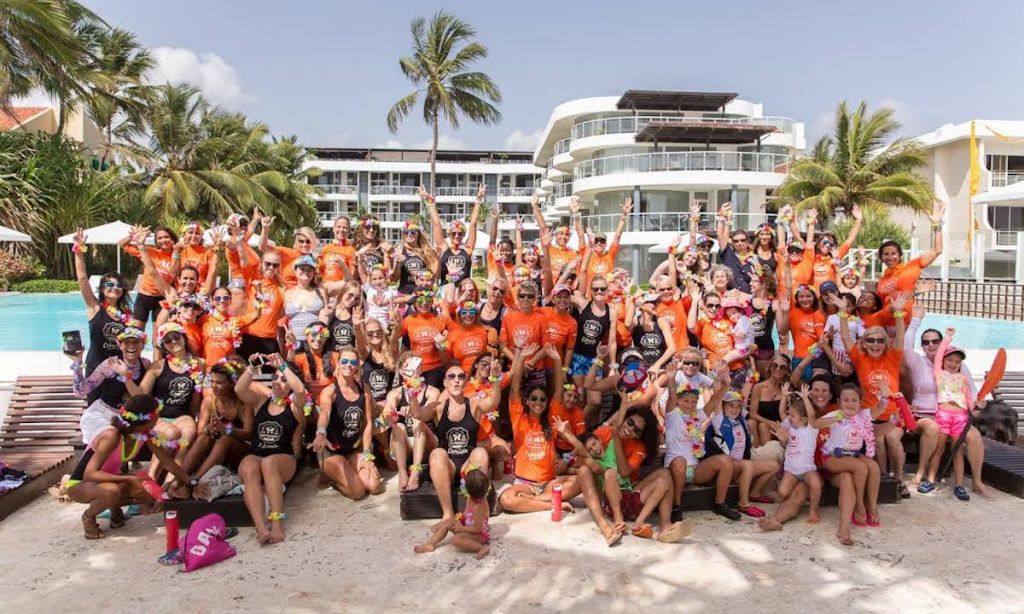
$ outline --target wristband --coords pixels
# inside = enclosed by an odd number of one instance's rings
[[[283,374],[283,373],[287,372],[288,369],[286,364],[282,363],[277,369],[277,371]]]
[[[172,259],[175,260],[179,260],[181,259],[181,255],[177,253],[173,254],[172,255]]]
[[[605,363],[604,361],[600,359],[596,359],[594,362],[594,364],[598,367],[602,367],[606,364]]]
[[[899,311],[893,311],[893,314],[894,318],[904,318],[906,314],[906,312],[902,310],[897,310]]]
[[[364,461],[371,462],[375,460],[375,457],[373,453],[369,451],[365,451],[361,453],[361,457]]]
[[[79,253],[83,254],[88,252],[88,246],[86,245],[73,244],[71,248],[72,252],[77,254]]]
[[[488,376],[488,381],[492,383],[498,383],[500,379],[499,377],[495,376]]]
[[[940,221],[939,223],[932,223],[931,225],[932,229],[938,231],[942,229],[943,225]]]
[[[327,432],[327,428],[325,427],[317,427],[316,431],[316,435],[322,435],[326,436]]]

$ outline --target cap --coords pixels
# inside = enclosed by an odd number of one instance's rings
[[[819,295],[823,295],[826,293],[837,293],[838,295],[839,290],[837,284],[831,281],[825,281],[820,284],[819,289]]]
[[[952,354],[960,354],[962,360],[966,360],[966,355],[965,351],[961,349],[951,345],[946,348],[944,353],[943,358],[950,356]]]
[[[742,401],[742,396],[738,392],[730,390],[723,395],[722,401],[723,403],[732,402],[737,402]]]
[[[642,301],[645,303],[655,303],[660,302],[660,295],[655,292],[647,292],[642,295]]]
[[[141,329],[133,326],[127,326],[117,336],[117,341],[123,341],[129,339],[136,339],[145,342],[147,338],[146,333]]]
[[[633,348],[629,348],[624,351],[620,357],[620,362],[624,364],[630,361],[634,361],[643,362],[643,356],[637,349]]]
[[[294,268],[303,267],[308,267],[316,269],[316,262],[311,255],[303,255],[296,259],[294,263]]]
[[[803,252],[805,248],[802,242],[797,241],[793,241],[788,245],[787,251],[798,251]]]
[[[176,322],[166,322],[159,327],[157,334],[157,345],[161,345],[168,334],[175,333],[186,334],[186,332],[182,325]]]
[[[552,294],[555,295],[565,292],[571,295],[572,294],[572,290],[568,285],[564,284],[556,284],[553,289]]]
[[[602,232],[595,232],[593,236],[594,239],[602,239],[607,240],[607,237],[606,233]]]

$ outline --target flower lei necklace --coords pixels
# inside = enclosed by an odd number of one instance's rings
[[[131,312],[122,310],[104,301],[102,306],[111,320],[126,325],[132,318]]]
[[[718,330],[723,332],[733,330],[733,324],[726,318],[717,318],[712,321],[712,325]]]
[[[179,358],[167,353],[165,357],[166,361],[175,369],[186,368],[188,376],[193,380],[195,392],[200,392],[205,381],[205,375],[201,366],[199,359],[189,354],[183,358]]]
[[[237,317],[230,316],[226,316],[216,311],[211,311],[210,316],[228,328],[228,335],[233,345],[236,349],[240,347],[242,342],[242,334]]]
[[[148,442],[152,442],[161,447],[171,452],[175,452],[182,448],[187,447],[188,442],[184,440],[173,440],[168,438],[164,435],[158,433],[154,430],[150,430],[144,432],[132,433],[131,437],[136,441],[142,444],[146,444]]]
[[[270,396],[273,404],[278,407],[284,408],[287,402],[294,404],[294,393],[291,393],[284,397],[278,397],[272,392]],[[314,406],[312,395],[307,392],[303,406],[303,413],[306,417],[310,416],[313,410]]]
[[[695,414],[688,414],[677,408],[675,411],[679,412],[683,417],[684,421],[683,428],[684,433],[691,441],[692,449],[695,457],[700,458],[705,455],[704,440],[703,434],[700,429],[700,418]]]

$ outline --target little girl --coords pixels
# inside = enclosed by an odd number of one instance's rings
[[[890,392],[887,381],[882,380],[879,386],[879,403],[873,408],[861,408],[861,389],[854,384],[846,384],[840,389],[838,409],[816,420],[808,419],[809,425],[815,428],[832,428],[824,445],[823,466],[829,473],[831,483],[840,489],[840,522],[837,537],[843,545],[852,546],[854,543],[850,535],[850,523],[860,526],[880,527],[877,501],[880,483],[880,467],[873,459],[875,455],[875,440],[872,421],[884,412],[889,402]],[[852,479],[855,492],[854,504],[851,509],[842,496],[844,480]],[[804,399],[805,406],[810,404]]]
[[[384,329],[388,330],[390,326],[389,306],[396,296],[395,290],[388,288],[386,275],[382,266],[376,264],[369,273],[369,282],[363,285],[363,292],[365,296],[366,318],[378,320]]]
[[[669,469],[673,482],[673,504],[672,519],[677,522],[681,520],[681,499],[685,484],[692,483],[696,466],[705,454],[704,443],[704,433],[710,423],[708,418],[698,406],[701,390],[686,384],[681,384],[668,390],[670,409],[664,420],[665,428],[665,446],[664,467]],[[670,361],[666,370],[669,382],[674,382],[677,366],[675,361]],[[724,387],[717,390],[712,404],[716,404],[725,391]]]
[[[469,497],[465,510],[459,515],[457,520],[442,524],[435,529],[426,543],[414,546],[415,553],[425,553],[433,551],[450,531],[453,535],[451,542],[460,551],[475,553],[475,559],[483,559],[490,551],[489,507],[486,498],[491,485],[488,476],[477,467],[467,472],[465,476],[465,487]]]
[[[839,331],[841,318],[848,320],[850,337],[853,341],[857,341],[864,333],[865,329],[863,321],[856,314],[856,296],[844,292],[838,296],[843,301],[843,305],[837,312],[827,317],[823,333],[830,333],[832,355],[830,356],[832,364],[832,371],[834,375],[845,378],[847,382],[856,381],[856,377],[853,373],[853,365],[843,341],[842,336]]]
[[[733,348],[722,358],[727,364],[748,356],[754,343],[755,333],[751,325],[751,321],[747,314],[749,307],[745,299],[734,295],[732,291],[727,294],[722,303],[721,310],[733,325],[731,332],[734,341]]]
[[[937,392],[937,411],[935,420],[939,428],[939,436],[937,442],[937,450],[944,450],[947,437],[957,439],[965,428],[970,428],[970,418],[967,408],[973,408],[975,403],[966,374],[961,371],[961,364],[966,357],[964,351],[950,344],[955,333],[955,328],[948,328],[935,355],[933,368]],[[991,498],[981,479],[981,470],[984,460],[984,446],[979,438],[966,437],[967,453],[971,460],[972,474],[972,490],[986,498]],[[955,485],[953,492],[960,501],[969,501],[970,497],[963,485],[964,481],[964,464],[963,455],[958,453],[953,458]]]
[[[783,476],[778,487],[778,492],[783,500],[787,499],[800,480],[808,486],[810,505],[808,523],[820,523],[819,507],[823,483],[815,463],[815,455],[819,429],[809,424],[814,418],[814,410],[809,398],[809,385],[803,384],[800,395],[789,402],[787,421],[781,424],[776,423],[774,429],[779,439],[786,447]]]

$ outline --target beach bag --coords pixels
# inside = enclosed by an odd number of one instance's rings
[[[226,467],[222,465],[216,465],[212,467],[200,478],[199,483],[205,487],[205,495],[203,499],[209,502],[226,495],[235,488],[241,484],[239,478]]]
[[[184,555],[185,571],[190,572],[203,567],[208,566],[234,556],[236,552],[233,546],[225,541],[226,529],[225,520],[218,514],[212,513],[195,520],[191,525],[184,540]]]

